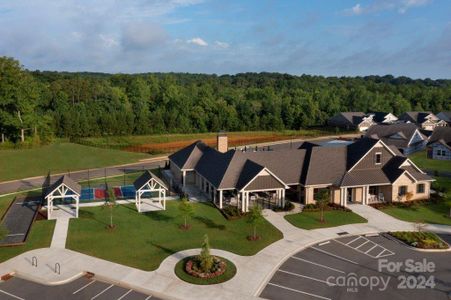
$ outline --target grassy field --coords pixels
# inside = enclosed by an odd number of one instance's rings
[[[35,221],[30,232],[25,245],[10,247],[0,247],[0,262],[5,261],[20,254],[31,250],[40,248],[49,247],[51,243],[55,222],[54,220],[38,220],[40,221]]]
[[[439,171],[446,171],[451,172],[451,162],[450,160],[444,161],[446,160],[435,160],[427,158],[427,154],[425,150],[411,154],[409,157],[418,167],[424,169],[424,170]]]
[[[299,228],[311,230],[310,229],[333,227],[349,224],[358,223],[365,223],[368,221],[360,216],[352,212],[347,212],[335,210],[324,211],[324,216],[325,222],[323,223],[320,222],[320,211],[308,212],[308,211],[295,214],[286,215],[285,219],[293,225]]]
[[[227,221],[219,211],[210,204],[205,203],[193,204],[195,213],[190,222],[192,226],[187,232],[178,228],[183,221],[177,207],[178,201],[167,201],[167,210],[142,214],[137,213],[133,205],[119,205],[114,210],[114,222],[116,226],[113,232],[106,229],[109,219],[108,211],[100,207],[80,209],[80,219],[71,219],[66,247],[70,249],[115,262],[145,270],[155,270],[166,257],[174,253],[185,249],[200,248],[204,234],[209,234],[211,248],[223,249],[241,255],[253,255],[268,245],[282,238],[282,233],[266,221],[258,227],[258,231],[262,238],[255,242],[247,240],[247,236],[251,233],[252,229],[245,219]]]
[[[5,162],[0,169],[0,181],[17,179],[47,174],[49,170],[53,173],[63,172],[91,168],[95,168],[113,165],[135,162],[141,159],[150,157],[148,155],[139,153],[133,153],[122,151],[90,147],[77,144],[67,143],[58,143],[50,145],[31,149],[0,150],[0,161]]]
[[[389,207],[382,209],[382,211],[394,217],[405,221],[416,222],[420,221],[428,223],[437,224],[451,225],[451,219],[449,216],[449,211],[451,207],[451,182],[450,178],[440,177],[436,177],[437,184],[447,189],[444,200],[440,202],[436,203],[432,203],[418,204],[412,206],[408,208],[402,207]]]

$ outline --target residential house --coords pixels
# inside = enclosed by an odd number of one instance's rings
[[[340,112],[328,120],[328,125],[333,127],[344,128],[348,130],[352,129],[356,129],[360,131],[366,131],[370,127],[375,124],[376,124],[373,120],[373,115],[368,115],[362,112]]]
[[[198,141],[180,150],[169,156],[171,176],[184,191],[195,188],[201,191],[220,208],[227,205],[236,206],[243,211],[247,211],[254,204],[284,206],[286,197],[296,201],[301,201],[306,204],[315,202],[316,195],[322,189],[328,189],[331,197],[330,201],[345,207],[348,202],[366,204],[381,201],[403,201],[429,198],[430,184],[433,179],[426,174],[398,151],[396,147],[387,145],[382,140],[363,138],[353,143],[337,147],[325,147],[310,143],[304,143],[298,148],[291,148],[269,151],[247,151],[237,150],[219,151]]]
[[[444,111],[446,112],[441,112],[437,114],[437,116],[439,119],[448,123],[448,125],[451,125],[451,111]]]
[[[428,144],[428,157],[433,159],[442,160],[451,160],[451,127],[438,127],[434,129],[432,136],[431,134]]]
[[[400,116],[399,119],[405,122],[413,123],[418,125],[421,129],[429,131],[433,131],[435,127],[443,126],[447,126],[446,122],[439,119],[436,115],[431,112],[406,112]]]
[[[397,123],[399,124],[383,125],[377,125],[373,126],[366,132],[366,136],[382,140],[386,144],[395,146],[399,151],[405,155],[408,155],[414,152],[421,150],[425,148],[427,143],[427,138],[419,129],[415,124],[411,123]]]
[[[395,115],[391,113],[381,112],[372,112],[368,114],[374,115],[373,116],[373,121],[379,124],[392,124],[397,122],[398,120],[398,119]]]

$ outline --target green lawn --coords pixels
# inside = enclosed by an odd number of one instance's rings
[[[25,245],[10,247],[0,247],[0,262],[5,261],[20,254],[31,250],[40,248],[49,247],[51,243],[55,222],[54,220],[42,220],[38,221],[35,221],[32,227],[26,242]]]
[[[114,210],[114,222],[117,227],[111,232],[105,229],[109,219],[108,211],[100,207],[80,209],[80,219],[71,219],[66,247],[71,249],[111,261],[145,270],[155,270],[166,257],[174,253],[185,249],[200,248],[204,234],[208,234],[212,248],[223,249],[241,255],[253,255],[270,244],[282,238],[282,233],[266,221],[258,226],[258,233],[263,237],[257,241],[248,241],[247,236],[251,233],[252,229],[245,219],[227,221],[219,211],[210,204],[206,203],[194,204],[195,214],[189,223],[193,226],[187,231],[180,230],[179,226],[183,221],[180,217],[178,209],[178,201],[168,201],[166,211],[161,211],[144,214],[137,213],[134,205],[119,205]]]
[[[325,222],[323,223],[320,222],[320,212],[318,211],[308,212],[308,211],[295,214],[286,215],[285,219],[293,225],[300,228],[309,230],[312,229],[332,227],[349,224],[358,223],[365,223],[368,221],[360,216],[352,212],[348,212],[336,210],[330,210],[324,212],[324,216]]]
[[[446,188],[445,198],[443,201],[436,203],[420,203],[416,204],[411,207],[407,208],[403,207],[391,207],[383,208],[382,211],[396,218],[406,221],[415,222],[420,221],[428,223],[436,224],[440,224],[451,225],[451,218],[448,217],[451,204],[451,179],[444,177],[436,177],[436,184]]]
[[[146,154],[136,153],[91,147],[70,143],[56,143],[51,145],[30,149],[22,149],[0,150],[0,161],[6,162],[0,169],[0,181],[17,179],[47,174],[49,170],[53,173],[72,171],[90,168],[95,168],[113,165],[135,162],[141,159],[150,157]]]
[[[424,150],[412,154],[408,157],[419,167],[425,170],[438,171],[446,171],[450,172],[451,170],[451,161],[449,160],[435,160],[427,158],[427,154],[426,150]]]

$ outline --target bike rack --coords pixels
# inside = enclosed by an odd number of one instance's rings
[[[38,260],[36,256],[33,256],[32,259],[32,266],[37,267],[38,265]]]
[[[56,263],[55,266],[54,271],[56,274],[57,272],[59,276],[60,274],[60,270],[61,268],[59,263]]]

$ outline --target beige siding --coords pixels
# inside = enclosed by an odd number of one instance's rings
[[[336,202],[337,200],[339,205],[340,201],[340,197],[339,194],[340,190],[338,188],[338,196],[337,196],[336,192],[332,186],[328,186],[320,185],[318,186],[311,186],[305,187],[305,204],[312,204],[316,203],[315,199],[314,198],[314,189],[317,188],[329,188],[330,190],[331,198],[331,202]],[[334,197],[338,197],[338,199],[338,201],[336,198]]]
[[[357,187],[352,189],[352,198],[354,202],[362,203],[363,199],[363,188],[361,187]]]
[[[340,205],[341,199],[340,200],[341,190],[338,188],[332,188],[332,202],[336,204]]]
[[[430,195],[430,182],[421,182],[415,183],[410,177],[405,174],[404,174],[394,183],[392,191],[392,201],[395,202],[399,201],[404,202],[402,201],[407,201],[406,197],[399,197],[398,194],[400,186],[406,186],[407,188],[407,193],[412,193],[412,198],[409,200],[413,200],[428,199]],[[423,193],[417,193],[417,184],[424,184],[425,188]]]

